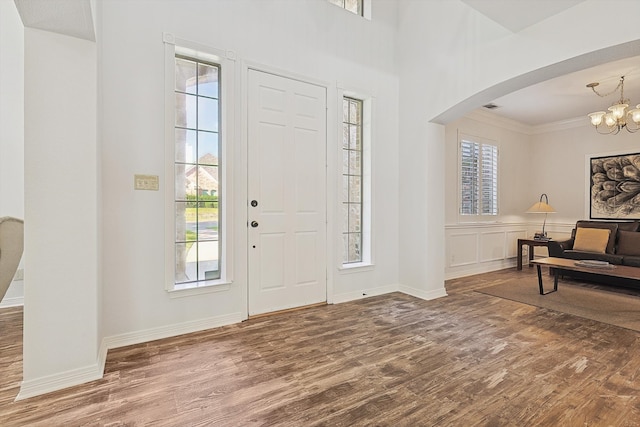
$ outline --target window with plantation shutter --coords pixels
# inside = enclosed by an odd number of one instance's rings
[[[464,138],[460,142],[460,214],[465,215],[498,215],[498,146],[474,141]]]

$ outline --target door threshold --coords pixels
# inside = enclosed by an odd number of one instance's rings
[[[318,303],[296,307],[264,313],[253,315],[249,315],[248,318],[249,320],[254,319],[277,315],[308,309],[327,305],[326,301]]]

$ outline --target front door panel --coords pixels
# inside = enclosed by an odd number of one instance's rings
[[[249,281],[249,315],[253,315],[326,301],[326,91],[323,87],[259,71],[249,70],[248,77],[248,154]]]

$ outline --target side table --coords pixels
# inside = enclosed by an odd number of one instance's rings
[[[522,270],[522,249],[524,245],[528,246],[528,254],[529,266],[532,267],[533,265],[532,263],[534,254],[532,249],[537,246],[541,246],[548,247],[549,240],[525,239],[518,239],[517,242],[518,247],[517,250],[517,270]]]

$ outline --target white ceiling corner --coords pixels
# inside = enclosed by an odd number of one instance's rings
[[[21,18],[22,22],[25,27],[34,28],[92,41],[96,41],[90,0],[14,0],[17,9]]]
[[[526,0],[461,0],[466,4],[500,25],[515,33],[570,8],[584,1],[585,0],[540,0],[536,1]]]

